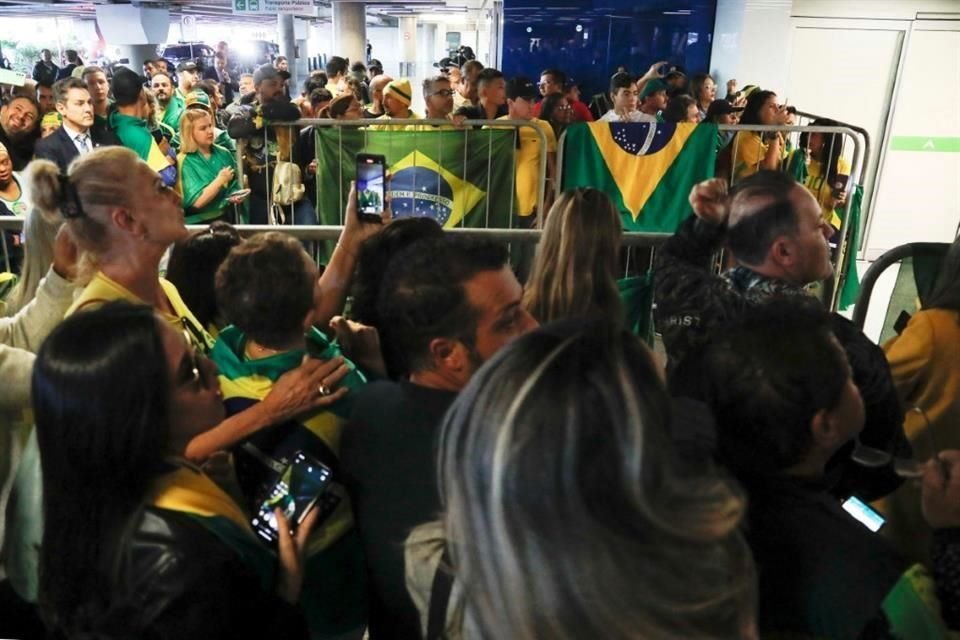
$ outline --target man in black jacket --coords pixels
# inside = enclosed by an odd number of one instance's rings
[[[53,134],[36,143],[35,156],[55,162],[60,169],[61,173],[66,174],[68,168],[73,159],[87,153],[100,146],[121,144],[113,133],[106,125],[95,126],[93,102],[85,84],[81,79],[68,78],[58,82],[55,86],[55,102],[57,110],[62,119],[62,126]]]
[[[51,85],[56,81],[59,68],[56,64],[52,62],[52,55],[50,49],[41,49],[41,59],[35,65],[32,72],[32,78],[40,84],[46,84]]]
[[[340,459],[367,561],[370,593],[370,640],[421,638],[419,615],[405,588],[404,543],[412,527],[435,518],[441,507],[437,482],[435,442],[444,413],[478,367],[511,339],[538,326],[521,305],[522,288],[511,271],[504,246],[463,238],[443,236],[418,241],[393,258],[378,304],[385,343],[410,373],[408,382],[379,381],[365,386],[359,393],[350,423],[343,433]]]
[[[820,302],[808,293],[806,285],[829,278],[833,271],[827,239],[834,233],[828,222],[822,220],[819,205],[809,192],[785,173],[762,171],[739,183],[730,198],[723,180],[715,179],[696,186],[689,197],[695,212],[657,254],[655,274],[656,323],[669,357],[671,372],[687,353],[704,344],[711,330],[744,314],[749,309],[779,300],[819,308]],[[834,334],[846,352],[866,408],[866,426],[860,438],[866,444],[906,457],[911,450],[902,430],[903,414],[883,352],[848,320],[834,313],[830,318]],[[841,449],[830,469],[842,472],[843,480],[835,491],[848,495],[856,492],[862,499],[877,499],[899,486],[900,480],[889,470],[866,470],[848,463],[849,447]],[[711,256],[723,246],[725,240],[738,265],[720,276],[710,270]]]

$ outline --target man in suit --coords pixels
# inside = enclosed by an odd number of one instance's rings
[[[62,126],[53,134],[39,141],[35,148],[35,157],[49,160],[57,164],[61,172],[65,174],[70,163],[77,156],[85,154],[100,146],[120,144],[115,135],[106,126],[94,127],[94,108],[90,93],[82,80],[75,78],[67,78],[56,83],[54,87],[56,108],[62,119]]]

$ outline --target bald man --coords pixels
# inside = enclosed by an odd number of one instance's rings
[[[370,82],[369,89],[372,103],[365,106],[363,118],[378,118],[385,113],[383,102],[384,89],[394,78],[382,74],[374,77]]]

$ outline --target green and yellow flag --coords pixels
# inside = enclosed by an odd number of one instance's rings
[[[567,129],[564,155],[563,188],[591,187],[607,192],[621,212],[624,229],[629,231],[674,232],[679,224],[690,212],[688,197],[693,184],[713,176],[716,154],[717,126],[712,124],[634,123],[601,122],[575,124]]]
[[[380,131],[322,128],[317,127],[316,132],[318,211],[321,224],[339,224],[351,181],[355,179],[355,158],[358,153],[385,155],[388,170],[392,175],[388,191],[394,217],[430,217],[446,228],[457,226],[492,228],[509,228],[512,202],[514,167],[514,131],[472,130]]]

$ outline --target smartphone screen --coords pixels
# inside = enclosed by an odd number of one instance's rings
[[[868,505],[856,497],[852,496],[843,502],[841,507],[872,532],[877,532],[885,523],[885,518]]]
[[[839,174],[835,176],[834,181],[832,185],[832,189],[833,197],[839,197],[839,194],[846,190],[850,176]]]
[[[331,470],[313,457],[301,451],[297,451],[294,455],[291,463],[286,467],[250,522],[258,535],[268,542],[274,543],[278,540],[277,524],[274,510],[280,507],[294,531],[303,520],[316,503],[330,481]]]
[[[363,217],[375,217],[378,221],[385,205],[385,159],[383,155],[358,154],[356,160],[356,171],[357,177],[356,181],[358,213]]]

